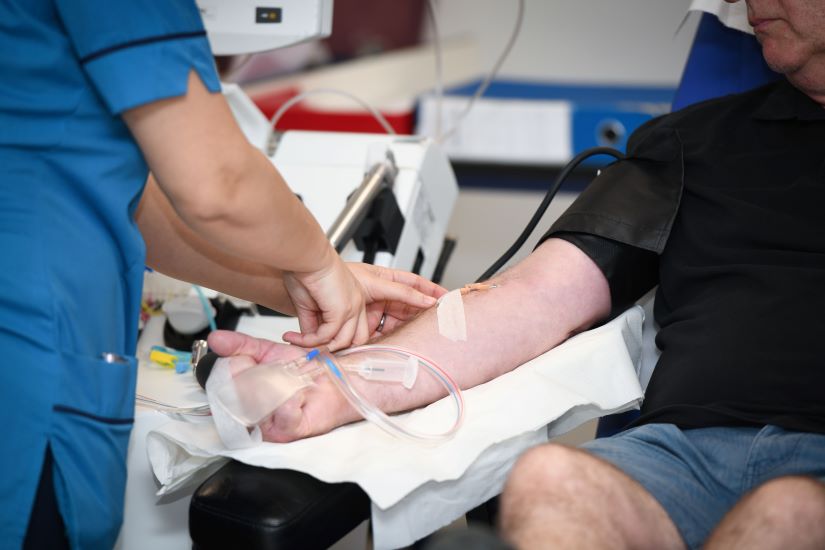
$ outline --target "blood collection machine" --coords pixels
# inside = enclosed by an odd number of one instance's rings
[[[251,143],[267,154],[324,229],[346,261],[363,261],[416,272],[426,277],[432,277],[438,263],[448,223],[458,192],[457,184],[446,156],[430,139],[384,134],[288,131],[281,135],[274,134],[270,122],[236,84],[224,84],[224,94],[241,128]],[[331,32],[332,0],[287,0],[278,3],[278,7],[266,7],[250,0],[198,0],[214,55],[232,55],[272,49],[326,36]]]

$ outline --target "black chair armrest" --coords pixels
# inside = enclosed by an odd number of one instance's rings
[[[208,478],[195,492],[190,503],[189,528],[194,550],[206,550],[236,548],[256,550],[328,548],[370,516],[370,498],[354,483],[324,483],[306,474],[290,470],[276,470],[251,466],[232,461]]]

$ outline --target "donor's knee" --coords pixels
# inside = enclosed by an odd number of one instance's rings
[[[550,495],[557,495],[565,490],[571,481],[581,482],[587,463],[595,459],[582,451],[556,444],[548,444],[533,448],[524,453],[517,461],[510,475],[505,489],[504,498],[507,499],[508,495],[523,498],[533,495],[546,498]]]
[[[825,484],[815,478],[800,476],[788,476],[769,481],[754,490],[748,498],[749,503],[777,523],[783,523],[817,525],[821,528],[825,527]]]

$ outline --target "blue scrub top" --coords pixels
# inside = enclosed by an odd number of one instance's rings
[[[53,449],[56,496],[74,548],[112,548],[119,530],[124,500],[126,451],[133,418],[136,363],[134,358],[144,262],[144,244],[133,217],[149,170],[119,113],[153,101],[185,94],[189,72],[195,70],[211,92],[220,88],[198,10],[191,0],[0,0],[0,351],[0,424],[4,430],[0,466],[0,539],[4,547],[20,547],[25,534],[46,447]],[[124,363],[105,363],[100,356],[109,351],[126,358]]]

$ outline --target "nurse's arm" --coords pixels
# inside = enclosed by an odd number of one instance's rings
[[[237,125],[223,96],[209,92],[195,73],[190,72],[187,95],[153,102],[124,112],[123,118],[139,145],[160,188],[182,221],[198,235],[230,254],[256,263],[296,272],[315,272],[329,265],[334,252],[319,225],[286,184],[280,174],[264,155],[249,144]]]
[[[140,204],[137,210],[136,219],[146,244],[146,262],[149,267],[168,276],[210,288],[289,314],[294,314],[294,309],[283,285],[281,271],[263,264],[239,258],[211,244],[197,234],[180,219],[164,193],[160,189],[151,174]]]

